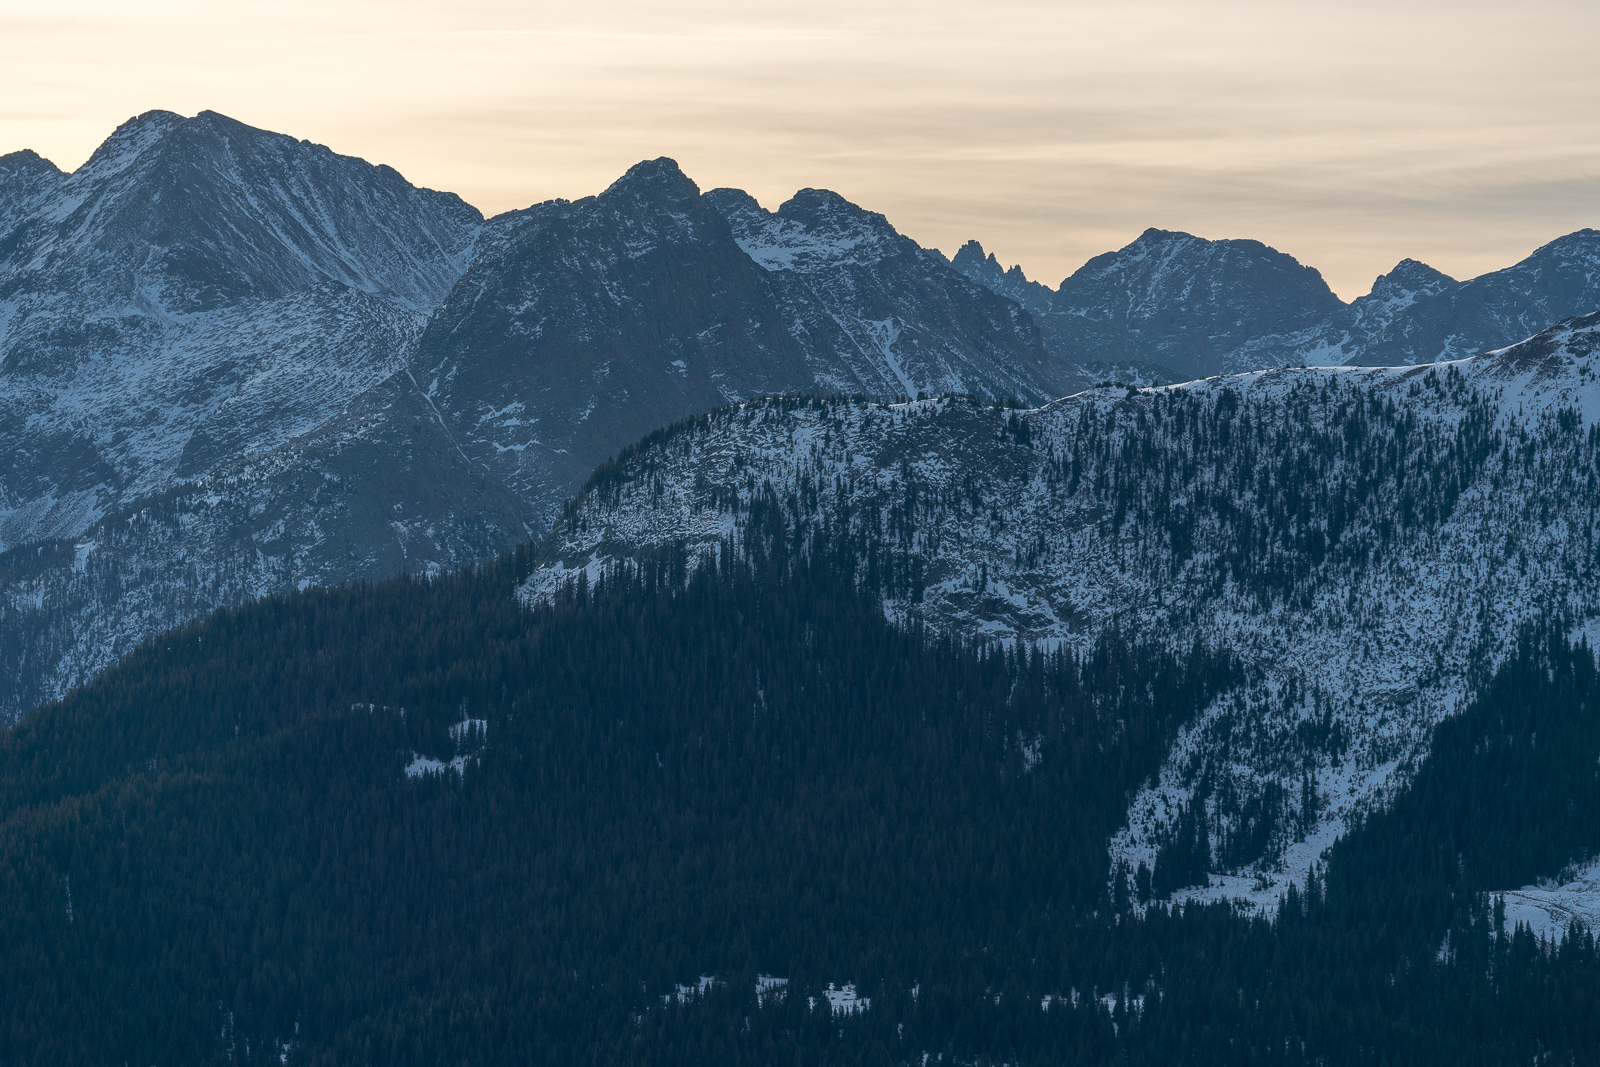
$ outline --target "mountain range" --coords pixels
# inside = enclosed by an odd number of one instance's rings
[[[1150,230],[1127,248],[1095,258],[1051,292],[968,243],[950,262],[833,193],[806,189],[771,213],[739,190],[700,191],[669,159],[641,163],[595,198],[549,202],[487,220],[455,196],[414,188],[393,171],[206,112],[191,119],[155,111],[128,121],[72,175],[27,151],[0,158],[0,444],[9,458],[0,487],[0,713],[8,718],[90,676],[145,637],[216,607],[283,588],[461,566],[545,531],[593,466],[656,427],[723,404],[783,392],[890,399],[957,393],[1037,405],[1108,379],[1147,385],[1269,365],[1425,362],[1495,348],[1600,304],[1600,234],[1580,230],[1513,267],[1462,284],[1408,260],[1343,306],[1314,271],[1263,245]]]
[[[1063,359],[1146,365],[1167,382],[1278,366],[1331,365],[1406,366],[1468,357],[1515,343],[1556,322],[1594,311],[1600,304],[1600,232],[1588,228],[1558,238],[1511,267],[1462,282],[1409,258],[1376,279],[1370,292],[1344,305],[1314,269],[1256,241],[1207,240],[1183,233],[1150,229],[1125,248],[1093,258],[1053,290],[1027,279],[1018,267],[1004,268],[974,240],[963,246],[951,261],[958,271],[1027,308],[1044,332],[1048,348]]]
[[[685,1064],[701,1062],[1363,1064],[1587,1063],[1600,1040],[1594,886],[1600,878],[1600,669],[1595,665],[1600,314],[1488,356],[1419,368],[1275,370],[1160,388],[1102,387],[1031,410],[957,396],[910,402],[791,396],[746,401],[657,430],[597,470],[549,538],[452,573],[273,595],[172,630],[0,735],[0,1028],[20,1062]]]
[[[832,192],[805,188],[771,212],[739,189],[703,191],[668,158],[641,161],[601,193],[486,217],[453,195],[414,187],[392,170],[216,115],[132,118],[70,175],[30,151],[0,157],[0,713],[0,949],[0,1029],[23,1062],[1095,1062],[1313,1063],[1586,1061],[1600,976],[1600,729],[1589,712],[1600,689],[1600,232],[1564,235],[1514,266],[1463,282],[1407,259],[1346,305],[1312,268],[1260,243],[1150,230],[1048,289],[969,242],[949,259]]]

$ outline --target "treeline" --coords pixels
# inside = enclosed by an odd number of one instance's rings
[[[1572,646],[1559,626],[1528,629],[1521,637],[1516,655],[1498,670],[1479,697],[1462,714],[1437,726],[1429,755],[1413,782],[1394,802],[1334,848],[1328,874],[1329,893],[1353,918],[1438,932],[1485,910],[1477,895],[1528,885],[1600,855],[1600,696],[1594,654],[1584,640]]]

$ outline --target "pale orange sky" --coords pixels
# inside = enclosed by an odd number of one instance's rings
[[[1355,297],[1404,255],[1464,278],[1511,263],[1554,236],[1600,221],[1600,3],[1358,2],[1037,2],[569,3],[281,2],[0,3],[0,153],[29,146],[70,170],[127,116],[157,107],[192,114],[205,108],[398,168],[411,182],[455,191],[487,212],[597,192],[638,159],[670,154],[703,187],[738,185],[772,208],[801,186],[827,187],[888,216],[903,233],[950,253],[969,236],[1051,286],[1094,254],[1124,245],[1147,226],[1262,240],[1320,269],[1342,298]]]

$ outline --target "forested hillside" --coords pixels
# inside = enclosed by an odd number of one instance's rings
[[[777,514],[794,543],[837,546],[890,617],[981,640],[1027,640],[1084,651],[1114,628],[1176,651],[1196,644],[1231,650],[1250,668],[1249,676],[1184,728],[1157,775],[1136,796],[1115,846],[1130,872],[1155,867],[1165,846],[1206,833],[1207,849],[1193,862],[1172,851],[1158,885],[1270,906],[1288,878],[1301,879],[1338,835],[1387,798],[1424,757],[1434,724],[1458,712],[1512,650],[1525,623],[1564,618],[1577,625],[1600,615],[1596,551],[1597,395],[1592,363],[1600,327],[1591,316],[1504,352],[1433,368],[1281,370],[1158,389],[1103,388],[1027,412],[956,398],[893,406],[831,401],[775,401],[726,410],[655,435],[599,472],[546,544],[523,593],[534,601],[578,572],[679,540],[717,550],[754,514]]]
[[[4,1026],[9,1062],[202,1062],[274,1058],[289,1044],[308,1062],[627,1058],[636,1034],[674,1025],[661,997],[704,973],[749,995],[756,971],[789,978],[788,1009],[847,982],[878,1003],[909,996],[889,975],[923,975],[930,999],[999,975],[969,961],[1095,913],[1105,892],[1105,839],[1120,817],[1124,792],[1153,768],[1177,724],[1204,704],[1235,668],[1202,650],[1176,658],[1110,638],[1089,657],[978,655],[896,631],[823,567],[738,569],[683,585],[683,560],[668,558],[529,614],[510,595],[525,555],[471,575],[277,599],[171,633],[65,703],[46,707],[4,738],[0,777],[6,881]]]
[[[1592,936],[1570,936],[1558,951],[1496,926],[1489,882],[1532,876],[1597,845],[1592,798],[1506,864],[1432,865],[1462,839],[1488,855],[1546,808],[1539,784],[1551,769],[1595,766],[1600,734],[1580,720],[1558,728],[1559,747],[1522,745],[1565,707],[1590,708],[1596,683],[1591,654],[1533,634],[1388,820],[1369,821],[1302,892],[1291,888],[1273,924],[1214,906],[1172,910],[1108,890],[1106,839],[1177,729],[1240,677],[1240,663],[1200,646],[1172,655],[1113,631],[1086,653],[985,652],[894,625],[826,555],[794,556],[769,516],[740,531],[740,541],[772,550],[694,569],[681,549],[572,585],[530,612],[510,595],[534,561],[527,551],[472,573],[275,598],[171,633],[0,738],[1,1039],[8,1063],[919,1063],[1413,1063],[1594,1062],[1600,977]],[[1479,803],[1441,794],[1457,773],[1487,770]],[[1480,754],[1501,736],[1512,759]]]

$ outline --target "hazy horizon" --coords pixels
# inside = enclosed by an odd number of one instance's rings
[[[156,108],[191,114],[207,109],[395,168],[416,184],[455,192],[487,213],[598,192],[639,159],[671,155],[701,187],[739,186],[773,208],[801,187],[825,187],[886,216],[902,232],[949,255],[970,238],[1051,287],[1092,256],[1123,246],[1151,225],[1212,238],[1255,238],[1317,268],[1346,301],[1367,292],[1374,277],[1410,256],[1462,279],[1511,264],[1554,237],[1600,222],[1600,75],[1588,58],[1600,21],[1592,6],[1554,0],[1513,11],[1489,4],[1068,3],[784,5],[682,4],[670,12],[635,2],[574,7],[483,2],[439,10],[423,3],[242,5],[219,11],[185,0],[144,4],[136,14],[110,3],[81,3],[57,13],[0,0],[0,153],[29,147],[70,171],[127,117]]]

